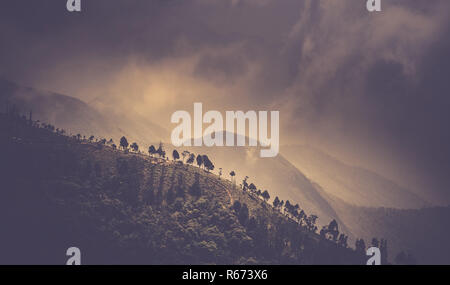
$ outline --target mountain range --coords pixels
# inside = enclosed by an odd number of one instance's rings
[[[392,252],[391,256],[395,255],[401,250],[411,251],[423,263],[439,263],[450,262],[440,245],[446,235],[440,235],[440,231],[445,225],[445,218],[449,217],[448,207],[434,207],[419,195],[372,171],[359,167],[349,165],[317,149],[307,146],[281,146],[281,154],[274,158],[259,158],[259,149],[244,147],[235,148],[231,147],[214,148],[198,147],[185,148],[192,152],[207,154],[218,168],[222,168],[224,177],[233,169],[237,174],[237,185],[245,176],[261,190],[268,190],[272,199],[277,196],[294,204],[298,203],[305,212],[319,216],[318,225],[324,226],[334,219],[339,223],[340,231],[348,234],[351,242],[362,237],[368,242],[372,237],[387,238]],[[55,125],[73,134],[80,133],[87,136],[92,134],[98,137],[114,137],[115,141],[123,135],[141,145],[141,150],[146,151],[146,142],[157,142],[167,137],[167,133],[164,129],[141,118],[127,118],[125,123],[119,123],[121,118],[104,113],[75,98],[69,96],[27,88],[5,80],[0,80],[0,107],[6,103],[15,105],[26,115],[31,109],[33,118]],[[167,149],[171,151],[171,146],[167,145]]]

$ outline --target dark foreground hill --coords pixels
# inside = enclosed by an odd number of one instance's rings
[[[0,179],[1,183],[0,200],[0,223],[2,227],[0,238],[0,263],[27,264],[64,264],[67,258],[65,254],[67,248],[74,246],[81,248],[83,264],[265,264],[359,264],[366,262],[363,249],[355,250],[317,234],[313,222],[307,227],[286,216],[257,197],[241,190],[231,183],[201,169],[178,162],[170,162],[140,154],[115,149],[100,143],[95,143],[56,133],[51,129],[39,127],[33,122],[15,116],[0,114]]]

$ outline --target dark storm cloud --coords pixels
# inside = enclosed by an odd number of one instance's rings
[[[35,63],[45,64],[67,59],[93,55],[101,57],[110,57],[125,56],[130,53],[146,51],[146,56],[163,56],[168,54],[173,38],[169,36],[171,30],[177,31],[177,25],[165,23],[161,18],[165,14],[164,10],[171,10],[173,1],[82,1],[83,13],[68,13],[65,9],[65,1],[53,1],[49,0],[35,1],[27,1],[19,0],[7,2],[8,9],[1,9],[2,36],[5,40],[2,46],[2,60],[6,61],[13,66],[17,65],[21,66],[21,60],[31,60]]]
[[[235,101],[237,95],[245,108],[256,109],[263,105],[281,109],[284,138],[291,144],[310,134],[325,142],[330,135],[345,143],[349,141],[387,145],[410,159],[437,184],[432,187],[444,189],[450,186],[447,174],[450,169],[450,132],[447,127],[450,117],[449,54],[450,42],[448,38],[450,3],[446,1],[395,0],[383,1],[383,13],[369,14],[365,9],[364,1],[303,0],[198,0],[186,1],[178,0],[142,1],[82,0],[83,12],[71,14],[65,11],[65,0],[16,0],[4,2],[0,14],[0,75],[21,82],[44,83],[50,87],[60,79],[54,74],[63,74],[70,77],[92,71],[101,86],[109,78],[105,74],[113,74],[129,63],[130,57],[137,58],[141,67],[166,60],[186,59],[193,67],[186,70],[192,78],[205,81],[233,94],[217,102]],[[87,84],[80,75],[79,85]]]
[[[128,56],[139,56],[141,60],[152,61],[173,56],[188,55],[204,47],[219,48],[236,43],[242,43],[244,47],[237,56],[242,56],[265,65],[260,76],[271,79],[273,85],[285,85],[288,77],[283,64],[292,62],[292,59],[280,57],[279,52],[290,26],[297,20],[300,6],[297,1],[283,1],[276,3],[269,1],[144,1],[137,0],[125,1],[82,1],[83,12],[79,14],[72,14],[65,11],[65,1],[29,1],[8,1],[8,8],[1,11],[1,35],[4,40],[1,49],[1,74],[19,77],[33,77],[36,70],[41,70],[56,63],[87,58],[93,58],[105,60],[126,61]],[[225,69],[221,71],[228,78],[232,79],[239,68]],[[230,53],[227,60],[223,55],[220,59],[223,63],[237,61]],[[217,61],[219,56],[214,59],[210,57],[201,61],[201,66],[213,60]],[[188,44],[179,49],[183,42]],[[259,2],[267,2],[264,6]]]
[[[446,174],[450,168],[450,155],[448,135],[445,124],[450,118],[446,110],[450,106],[449,87],[442,75],[448,73],[448,41],[446,36],[449,25],[448,15],[450,3],[442,1],[434,1],[432,5],[423,1],[384,1],[384,13],[369,15],[362,9],[358,9],[352,1],[306,1],[310,5],[302,14],[292,30],[292,44],[302,51],[297,79],[287,92],[290,99],[286,104],[291,109],[292,121],[290,129],[305,128],[306,132],[327,134],[321,136],[324,146],[335,143],[347,144],[350,149],[359,143],[375,150],[381,146],[391,149],[427,177],[428,187],[436,189],[448,188],[449,182]],[[389,167],[391,157],[385,157],[385,165]]]
[[[220,55],[216,56],[207,56],[201,59],[200,60],[195,69],[195,73],[202,77],[206,78],[209,80],[215,81],[217,80],[219,84],[231,82],[235,79],[238,78],[244,74],[247,68],[245,60],[247,60],[243,56],[237,55],[233,57]]]
[[[430,6],[428,2],[410,1],[392,1],[393,6],[385,6],[385,18],[371,19],[348,13],[344,16],[351,20],[335,20],[330,16],[320,15],[319,23],[329,21],[327,27],[333,23],[335,36],[317,39],[317,34],[325,31],[317,25],[311,40],[315,50],[319,50],[316,57],[312,56],[311,64],[306,65],[305,75],[308,80],[313,78],[320,83],[305,89],[306,81],[299,80],[299,90],[308,93],[306,104],[313,119],[318,117],[327,119],[327,113],[333,118],[340,131],[362,137],[368,133],[367,139],[377,144],[386,144],[393,148],[428,177],[428,187],[436,189],[448,188],[449,182],[447,174],[450,169],[449,132],[446,125],[450,118],[448,111],[450,104],[448,80],[444,79],[450,68],[448,57],[449,49],[448,31],[449,27],[448,14],[450,5],[446,2],[436,1]],[[313,63],[321,61],[317,57],[325,58],[324,65],[329,61],[330,70]],[[349,8],[346,1],[343,8]]]

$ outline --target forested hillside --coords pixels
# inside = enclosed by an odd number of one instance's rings
[[[161,148],[150,154],[140,152],[137,145],[122,141],[116,145],[113,141],[94,137],[84,138],[80,135],[70,135],[50,125],[40,124],[9,110],[8,114],[0,114],[1,152],[0,172],[2,184],[0,208],[0,219],[4,229],[0,238],[1,252],[0,263],[65,263],[65,249],[71,246],[77,246],[82,250],[85,263],[198,264],[265,264],[361,264],[365,262],[364,247],[360,244],[356,251],[348,247],[346,235],[339,232],[338,224],[334,221],[319,231],[315,225],[316,217],[300,210],[297,205],[279,201],[275,205],[267,203],[267,195],[253,191],[250,186],[243,189],[232,182],[209,172],[215,167],[211,161],[201,168],[188,164],[190,156],[169,161]]]

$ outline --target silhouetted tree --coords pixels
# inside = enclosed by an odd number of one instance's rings
[[[190,155],[187,161],[186,162],[187,164],[192,165],[194,163],[195,159],[195,154],[190,154]]]
[[[134,152],[138,152],[139,148],[138,144],[135,142],[134,141],[130,147],[131,147],[131,148]]]
[[[345,248],[348,247],[347,240],[348,240],[348,236],[342,233],[339,236],[339,237],[337,242],[339,246],[340,244],[340,246]]]
[[[214,166],[213,163],[212,163],[207,155],[203,155],[202,158],[204,167],[208,172],[214,170]]]
[[[184,151],[183,151],[181,155],[182,155],[183,161],[184,162],[186,157],[189,157],[190,153],[190,152],[186,150]]]
[[[172,156],[175,161],[179,159],[180,158],[179,154],[177,150],[173,150]]]
[[[262,196],[265,202],[268,203],[266,202],[270,199],[270,195],[266,189],[262,194]]]
[[[249,177],[247,176],[246,175],[242,183],[242,190],[245,191],[247,190],[249,185],[248,185],[247,181]]]
[[[278,208],[280,204],[280,200],[279,200],[278,196],[276,196],[273,202],[273,205],[275,209],[279,209]]]
[[[235,179],[234,178],[236,174],[235,171],[231,171],[230,174],[231,180],[234,184],[235,183]]]
[[[318,217],[315,215],[309,215],[305,220],[306,224],[306,228],[310,231],[312,232],[316,232],[317,230],[317,226],[315,225]]]
[[[326,236],[328,232],[328,230],[326,226],[322,226],[321,230],[320,230],[319,234],[321,238],[326,239]]]
[[[127,149],[129,144],[126,138],[123,136],[120,140],[120,146],[123,150]]]
[[[338,228],[338,224],[336,220],[334,219],[333,219],[328,226],[328,234],[329,232],[332,237],[332,240],[336,242],[338,238],[339,232]]]
[[[160,142],[159,146],[156,152],[159,156],[165,158],[166,153],[164,149],[163,144],[164,143]]]
[[[203,164],[203,157],[202,155],[198,155],[196,159],[197,164],[199,168],[201,168]]]
[[[148,150],[149,155],[152,156],[157,152],[154,146],[152,145],[151,145]]]
[[[289,213],[291,208],[291,204],[290,204],[289,200],[286,200],[283,211],[284,213],[288,212]]]

